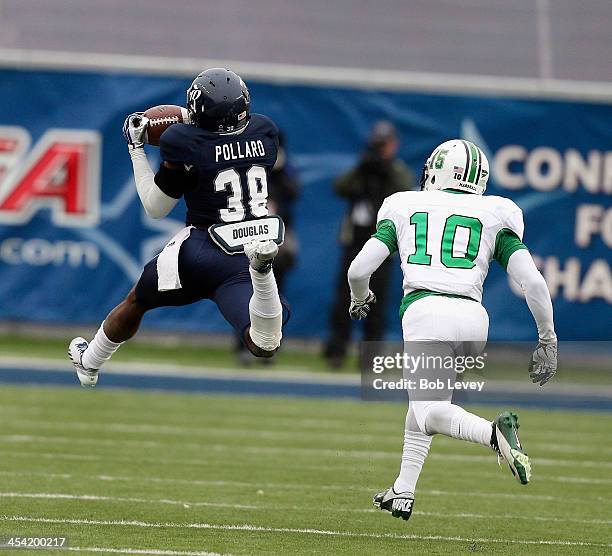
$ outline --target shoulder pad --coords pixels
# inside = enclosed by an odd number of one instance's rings
[[[195,148],[193,133],[194,127],[188,124],[176,124],[169,127],[160,137],[160,152],[162,160],[170,162],[189,162],[193,161]]]
[[[279,130],[276,124],[268,117],[264,115],[260,114],[251,114],[251,124],[255,129],[254,131],[260,132],[272,136],[276,136],[279,134]]]
[[[391,195],[385,198],[378,212],[377,221],[388,219],[392,219],[392,215],[394,211],[394,208],[399,200],[403,192],[399,192]]]
[[[495,201],[494,210],[501,222],[503,227],[511,230],[516,233],[519,239],[523,240],[524,229],[523,214],[522,210],[515,202],[508,198],[499,196],[489,196],[488,198]]]

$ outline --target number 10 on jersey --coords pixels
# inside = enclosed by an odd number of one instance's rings
[[[440,249],[440,261],[446,268],[457,268],[470,269],[476,266],[474,262],[479,252],[482,229],[482,222],[477,218],[455,214],[448,217],[445,221]],[[428,234],[429,214],[425,212],[416,212],[411,215],[409,223],[415,227],[415,252],[406,259],[409,264],[430,265],[432,257],[428,252]],[[459,227],[469,230],[469,236],[465,253],[461,256],[454,256],[456,232]]]

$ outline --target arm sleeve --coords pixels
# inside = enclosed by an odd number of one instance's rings
[[[369,284],[371,276],[386,259],[389,255],[389,251],[385,244],[377,239],[370,238],[352,262],[348,271],[348,280],[352,298],[358,300],[363,300],[367,298],[369,291]]]
[[[519,284],[525,295],[527,304],[536,322],[540,341],[544,343],[550,343],[556,341],[553,319],[553,307],[549,291],[546,282],[538,270],[529,252],[523,249],[518,249],[510,256],[507,265],[507,270],[509,277]]]
[[[382,219],[377,222],[377,227],[376,231],[372,236],[386,245],[388,249],[388,255],[398,250],[397,241],[397,235],[395,225],[391,219]]]
[[[153,171],[152,171],[143,148],[130,150],[136,187],[139,197],[147,215],[156,219],[166,216],[174,207],[179,200],[167,195],[155,184]]]
[[[511,255],[518,250],[527,248],[518,237],[515,232],[508,228],[501,229],[496,236],[495,249],[493,257],[505,270],[507,270],[508,262]]]

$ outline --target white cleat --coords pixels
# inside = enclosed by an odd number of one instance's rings
[[[274,259],[278,253],[278,246],[273,240],[254,240],[244,245],[244,250],[245,254],[249,260],[250,266],[256,271],[266,275],[272,268],[272,264]]]
[[[98,380],[98,369],[86,369],[82,364],[82,357],[89,344],[83,337],[78,337],[71,340],[68,350],[68,355],[75,368],[77,376],[80,382],[82,387],[95,387]]]

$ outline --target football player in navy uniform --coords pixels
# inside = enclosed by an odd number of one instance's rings
[[[80,336],[70,342],[69,353],[82,386],[96,386],[100,368],[122,344],[136,333],[145,312],[156,307],[187,305],[206,298],[214,301],[225,318],[240,335],[251,352],[258,357],[271,357],[279,347],[282,335],[283,309],[289,309],[279,295],[271,264],[282,241],[283,224],[278,217],[268,217],[267,198],[267,179],[277,157],[278,143],[278,128],[268,117],[250,113],[250,97],[246,85],[237,74],[227,69],[213,68],[200,73],[187,91],[187,107],[191,122],[174,124],[164,131],[160,138],[161,166],[155,175],[151,169],[144,150],[148,120],[140,112],[127,117],[124,127],[138,193],[147,214],[154,218],[163,218],[172,210],[180,198],[184,196],[187,209],[186,226],[169,242],[161,253],[146,265],[138,282],[123,301],[109,313],[90,343]]]

